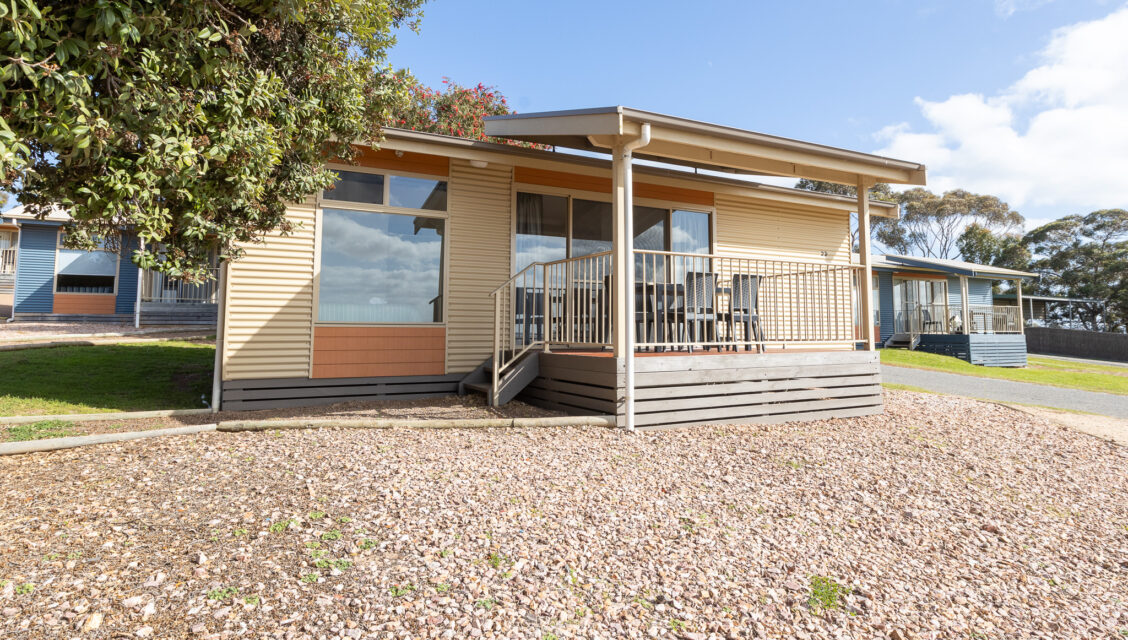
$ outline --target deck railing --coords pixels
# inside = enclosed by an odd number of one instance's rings
[[[216,302],[216,288],[218,272],[217,267],[210,270],[210,279],[204,282],[196,283],[188,283],[180,279],[170,277],[162,273],[148,270],[142,272],[141,291],[141,302],[188,304],[207,304]]]
[[[632,320],[637,349],[659,351],[704,348],[762,350],[768,347],[807,344],[852,345],[858,341],[854,326],[855,282],[861,267],[854,265],[839,265],[640,250],[635,252],[635,314]],[[534,348],[607,348],[612,345],[613,283],[612,252],[528,265],[492,292],[495,316],[494,375],[499,377],[525,353]]]
[[[15,273],[16,267],[17,248],[7,248],[5,249],[0,249],[0,274],[10,274]]]
[[[909,303],[894,311],[894,333],[925,334],[964,334],[962,307],[958,305]],[[1021,332],[1018,307],[1001,305],[969,305],[970,333],[1017,333]]]

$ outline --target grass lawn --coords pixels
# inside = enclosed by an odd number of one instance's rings
[[[63,347],[0,352],[0,416],[108,412],[192,408],[204,408],[201,396],[210,395],[214,350],[212,345],[173,341],[145,343]]]
[[[1032,356],[1028,358],[1029,366],[1025,368],[986,367],[972,364],[957,358],[923,352],[898,349],[881,349],[881,362],[887,364],[976,376],[1001,379],[1092,391],[1128,395],[1128,369],[1111,366],[1069,362]]]

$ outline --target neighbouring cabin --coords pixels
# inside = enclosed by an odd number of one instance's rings
[[[139,322],[144,325],[169,325],[174,324],[215,326],[217,320],[216,283],[189,284],[159,273],[139,269],[132,264],[128,254],[139,245],[137,237],[127,232],[121,234],[119,246],[90,251],[78,251],[65,248],[63,242],[68,214],[57,210],[40,220],[22,212],[22,206],[2,214],[9,230],[6,243],[4,227],[0,227],[0,298],[5,280],[10,281],[11,291],[10,314],[18,321],[94,321]]]
[[[1021,300],[1021,282],[1037,274],[958,261],[887,255],[875,258],[873,275],[875,333],[884,347],[915,349],[957,357],[979,366],[1026,367],[1025,320],[1019,305],[995,304],[993,289],[995,281],[1006,280],[1012,282],[1016,297]]]
[[[864,329],[853,321],[864,261],[855,261],[850,246],[850,215],[859,209],[859,199],[800,191],[703,173],[651,166],[632,166],[631,198],[623,199],[622,163],[597,158],[388,129],[381,150],[363,149],[355,165],[330,164],[341,176],[335,187],[288,209],[296,230],[287,235],[273,234],[224,269],[220,332],[222,409],[231,410],[310,405],[354,400],[412,398],[480,390],[495,404],[514,398],[575,414],[615,414],[624,426],[650,427],[738,421],[777,421],[880,412],[880,370]],[[857,154],[829,160],[817,175],[853,181],[873,163],[889,181],[924,181],[921,166]],[[819,164],[826,148],[788,147],[799,143],[772,138],[790,160]],[[656,123],[652,149],[666,157],[683,152],[660,142],[668,136]],[[899,213],[895,204],[866,202],[863,213],[892,216]],[[773,157],[776,150],[749,146],[740,151]],[[506,136],[561,145],[563,140],[533,140],[512,130]],[[699,168],[717,168],[716,163],[677,160]],[[702,135],[729,136],[731,132],[700,129]]]

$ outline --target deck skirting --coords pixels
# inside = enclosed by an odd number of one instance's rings
[[[803,353],[729,353],[636,357],[635,422],[638,428],[663,428],[715,423],[767,423],[879,414],[883,409],[878,356],[875,352],[842,351]],[[620,427],[626,423],[623,402],[625,386],[625,363],[617,358],[561,353],[541,355],[540,375],[518,398],[529,403],[574,414],[597,412],[616,416]]]
[[[356,378],[326,378],[320,379],[298,378],[227,380],[223,382],[222,397],[222,409],[226,411],[284,408],[322,405],[353,401],[396,400],[456,395],[461,374],[442,375]]]
[[[922,334],[917,348],[922,351],[955,357],[962,359],[976,365],[1004,367],[1024,367],[1027,363],[1027,349],[1025,335],[1018,334]]]

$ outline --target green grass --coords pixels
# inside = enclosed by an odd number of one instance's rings
[[[1080,363],[1070,363],[1034,357],[1029,359],[1031,367],[1020,368],[985,367],[971,364],[958,358],[922,352],[897,349],[884,349],[880,351],[882,363],[887,364],[990,378],[1001,379],[1091,391],[1128,395],[1128,371],[1120,368]],[[1066,369],[1060,365],[1070,365]]]
[[[0,416],[111,412],[205,407],[200,396],[210,393],[215,348],[207,344],[169,341],[164,342],[63,347],[0,352],[0,371],[4,377],[0,389]]]
[[[77,434],[73,423],[62,420],[46,420],[33,423],[14,425],[9,426],[3,434],[5,441],[15,442],[72,436]]]

